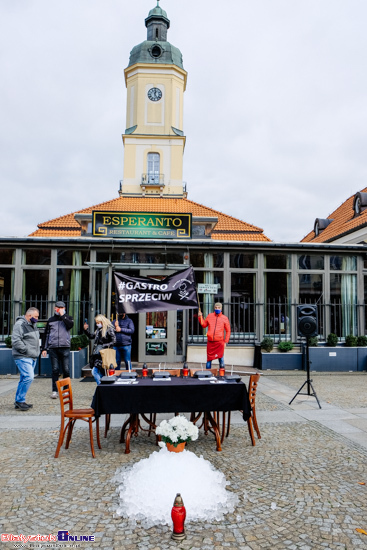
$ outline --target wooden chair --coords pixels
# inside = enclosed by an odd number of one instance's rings
[[[101,450],[101,446],[99,436],[99,422],[98,418],[95,418],[95,412],[93,408],[77,409],[73,409],[73,401],[71,381],[70,378],[65,378],[56,382],[59,396],[61,411],[61,418],[60,433],[55,456],[56,459],[59,455],[60,450],[63,443],[66,431],[67,433],[65,448],[68,449],[71,439],[73,429],[75,422],[79,419],[89,423],[89,429],[91,450],[93,458],[95,458],[93,439],[92,421],[96,420],[97,444]],[[65,419],[69,420],[65,426]]]
[[[255,403],[257,388],[260,377],[260,373],[256,373],[258,374],[251,375],[249,381],[249,386],[248,391],[249,399],[251,410],[251,415],[247,421],[249,432],[253,446],[255,446],[254,427],[257,434],[258,439],[261,439],[261,436],[257,422],[256,413]],[[229,410],[228,415],[228,423],[227,428],[226,437],[228,437],[230,429],[231,412]],[[224,430],[225,426],[223,420],[222,441],[223,441],[224,434]]]

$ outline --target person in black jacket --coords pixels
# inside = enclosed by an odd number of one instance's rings
[[[102,358],[100,353],[100,349],[113,348],[116,341],[114,329],[110,321],[103,315],[100,314],[95,317],[95,321],[97,328],[95,332],[93,333],[89,331],[89,327],[87,323],[84,324],[84,332],[88,337],[90,339],[95,339],[91,357],[90,355],[90,366],[97,385],[101,384],[101,378],[105,374],[102,365]]]
[[[73,318],[66,314],[65,304],[62,300],[55,303],[55,315],[48,319],[43,337],[42,356],[46,357],[48,352],[51,360],[52,372],[52,391],[51,398],[57,399],[57,392],[56,381],[59,379],[60,369],[64,379],[70,376],[69,368],[70,350],[71,339],[70,332],[74,324]]]
[[[131,362],[131,354],[132,334],[134,333],[135,329],[133,321],[129,318],[127,314],[124,313],[119,315],[119,318],[115,322],[116,343],[114,347],[116,351],[116,362],[119,369],[122,358],[124,360],[126,369],[129,370]]]

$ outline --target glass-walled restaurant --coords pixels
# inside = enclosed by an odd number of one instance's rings
[[[210,285],[211,293],[198,295],[204,316],[212,311],[215,301],[222,301],[224,314],[229,317],[232,329],[229,346],[248,347],[270,335],[276,343],[283,340],[298,342],[296,312],[298,304],[316,304],[318,311],[318,332],[320,341],[324,341],[329,333],[335,333],[342,342],[348,334],[363,335],[367,333],[365,304],[367,289],[367,258],[364,245],[321,245],[262,243],[169,242],[153,243],[146,240],[123,242],[118,239],[48,239],[0,239],[0,342],[10,335],[17,316],[23,314],[30,305],[40,309],[40,319],[47,319],[52,313],[55,302],[60,299],[66,302],[68,311],[75,319],[75,334],[81,333],[86,318],[92,327],[95,314],[101,313],[113,319],[115,294],[112,283],[114,271],[160,279],[191,264],[195,268],[196,282]],[[197,310],[139,313],[132,316],[136,328],[133,347],[133,360],[154,362],[162,361],[185,360],[188,346],[205,346],[206,338],[198,323]]]

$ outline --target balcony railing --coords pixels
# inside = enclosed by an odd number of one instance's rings
[[[146,173],[148,174],[142,174],[141,182],[141,186],[164,186],[164,174]]]

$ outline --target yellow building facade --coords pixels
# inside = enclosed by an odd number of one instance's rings
[[[135,196],[186,197],[186,191],[183,181],[183,158],[185,143],[183,128],[183,105],[187,79],[187,72],[183,69],[181,52],[167,41],[167,31],[170,25],[166,12],[157,5],[149,14],[145,22],[147,29],[147,40],[133,48],[130,54],[129,66],[125,70],[125,80],[127,91],[126,124],[127,128],[122,136],[125,150],[123,180],[120,191],[121,196]]]

